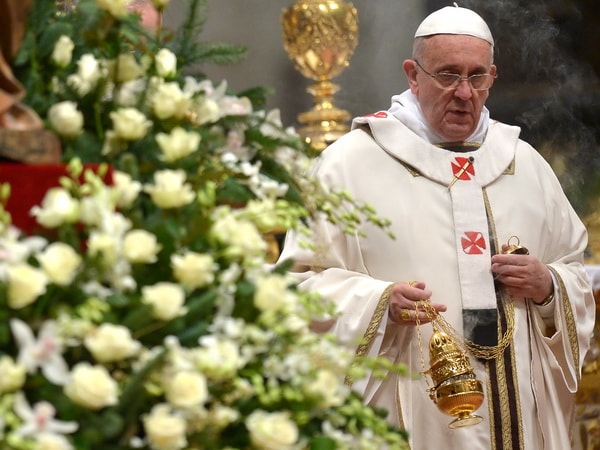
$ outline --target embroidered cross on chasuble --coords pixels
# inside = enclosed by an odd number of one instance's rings
[[[463,300],[463,332],[466,339],[483,346],[494,346],[498,344],[498,316],[496,287],[494,282],[481,282],[491,277],[489,268],[491,256],[496,250],[490,227],[490,222],[485,204],[483,187],[475,181],[477,177],[477,153],[467,157],[457,156],[451,161],[449,169],[454,177],[448,186],[452,200],[454,220],[457,238],[457,252]],[[455,152],[473,152],[481,146],[476,143],[460,143],[438,144],[439,147]]]

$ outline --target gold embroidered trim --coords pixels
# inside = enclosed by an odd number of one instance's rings
[[[493,214],[487,193],[487,189],[484,187],[482,187],[482,191],[483,199],[486,211],[486,214],[488,218],[488,225],[490,229],[491,237],[490,235],[490,240],[493,239],[495,243],[495,248],[498,249],[499,244],[497,240],[497,235],[494,218],[493,219]]]
[[[402,414],[402,408],[400,399],[399,384],[399,379],[400,375],[395,373],[395,399],[397,419],[400,429],[406,429],[403,419]],[[408,450],[410,450],[410,446],[407,441],[407,446]]]
[[[463,141],[455,141],[453,142],[444,142],[437,144],[435,144],[436,146],[441,148],[454,147],[466,147],[473,148],[477,149],[477,148],[481,147],[481,144],[477,142]]]
[[[362,339],[355,352],[355,356],[358,357],[364,356],[368,351],[373,342],[378,328],[382,320],[388,309],[388,305],[389,299],[394,282],[386,287],[382,294],[369,324]],[[345,385],[351,386],[353,382],[348,375],[345,379]]]
[[[496,431],[495,420],[495,416],[493,412],[493,403],[491,399],[493,398],[493,392],[491,388],[491,374],[490,367],[492,363],[491,361],[486,361],[484,365],[486,371],[488,383],[486,383],[486,394],[488,410],[490,437],[492,450],[496,449],[495,442],[496,444],[496,436],[495,429]]]
[[[472,142],[458,141],[456,142],[446,142],[435,144],[436,147],[444,149],[449,151],[462,153],[466,153],[470,151],[474,151],[478,150],[481,146],[481,144],[477,142]]]
[[[415,168],[407,163],[403,161],[399,161],[409,172],[413,177],[418,177],[422,176],[421,172],[419,171]]]
[[[498,393],[498,397],[500,408],[500,415],[502,435],[502,449],[512,449],[512,433],[510,417],[510,412],[511,414],[506,374],[506,367],[503,358],[499,358],[496,362],[496,366]]]
[[[513,159],[508,167],[504,170],[503,174],[514,175],[515,171],[515,167],[516,163],[514,157]]]
[[[563,310],[571,350],[575,367],[579,367],[580,356],[577,335],[577,329],[575,319],[567,291],[563,281],[556,270],[553,267],[549,266],[548,267],[558,282],[561,294]],[[578,379],[580,378],[578,370]]]
[[[496,424],[494,423],[495,417],[493,412],[494,400],[498,403],[500,410],[500,415],[502,435],[502,450],[509,450],[513,449],[512,442],[512,426],[511,415],[516,414],[518,425],[519,441],[523,447],[523,438],[522,413],[518,388],[518,378],[516,368],[516,360],[514,350],[514,339],[507,349],[511,362],[512,370],[510,374],[514,391],[514,396],[513,400],[516,404],[512,405],[508,393],[508,387],[509,383],[507,377],[505,361],[506,356],[497,358],[496,360],[486,362],[486,369],[490,383],[495,381],[498,391],[497,399],[493,399],[491,385],[487,388],[488,396],[488,409],[490,420],[490,431],[492,438],[492,448],[496,450]],[[490,240],[493,240],[496,249],[500,248],[497,239],[497,234],[491,206],[485,186],[482,191],[490,232]],[[491,380],[490,364],[495,364],[496,380]],[[512,313],[514,321],[514,308],[509,311],[505,309],[504,314]],[[499,334],[501,334],[501,324],[499,323]],[[514,168],[514,159],[510,166]],[[500,293],[503,302],[505,297]]]
[[[509,347],[512,372],[510,375],[512,379],[512,386],[514,393],[514,404],[509,404],[508,408],[511,414],[516,414],[518,425],[516,432],[518,432],[519,436],[520,450],[524,450],[525,446],[523,431],[524,427],[523,426],[521,399],[519,388],[517,366],[514,344]],[[515,409],[515,413],[511,411]],[[508,385],[507,381],[504,382]]]

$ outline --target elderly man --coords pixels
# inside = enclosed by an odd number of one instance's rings
[[[391,240],[382,229],[365,224],[366,237],[350,235],[324,220],[313,225],[316,253],[300,245],[302,237],[289,233],[280,260],[292,258],[303,288],[318,291],[335,301],[339,314],[314,325],[333,333],[362,355],[378,355],[403,364],[415,375],[430,367],[429,343],[435,327],[449,333],[468,357],[471,365],[448,366],[448,379],[389,375],[384,379],[371,377],[353,382],[368,404],[388,409],[390,422],[408,431],[411,449],[570,449],[575,394],[594,325],[594,301],[583,266],[583,253],[587,243],[587,232],[565,196],[554,173],[536,150],[519,138],[519,128],[491,120],[485,104],[498,70],[493,63],[494,40],[486,23],[476,12],[455,6],[443,8],[429,15],[416,30],[412,58],[403,62],[410,89],[392,98],[392,108],[353,120],[353,129],[323,152],[315,168],[323,183],[348,190],[356,199],[374,206],[379,216],[391,219],[395,240]],[[472,389],[474,414],[446,416],[429,396],[450,381],[457,388],[478,386],[460,380],[480,380],[483,399]],[[518,251],[508,252],[510,243]]]

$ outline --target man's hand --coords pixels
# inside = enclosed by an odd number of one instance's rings
[[[491,269],[494,274],[496,279],[504,286],[506,293],[514,297],[530,298],[536,303],[542,303],[546,297],[553,292],[553,283],[551,273],[547,266],[535,257],[531,255],[517,254],[497,254],[492,256],[491,263],[492,261]],[[503,252],[508,247],[503,244]]]
[[[389,300],[389,316],[392,321],[399,325],[415,325],[417,322],[417,317],[420,324],[427,323],[431,321],[430,313],[427,313],[419,302],[423,300],[429,300],[432,294],[431,292],[425,289],[426,286],[424,282],[413,281],[408,283],[404,282],[395,284],[392,289]],[[446,311],[446,305],[430,303],[428,307],[433,307],[437,313]]]

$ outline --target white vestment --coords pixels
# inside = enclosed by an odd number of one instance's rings
[[[355,199],[373,206],[378,216],[391,220],[395,240],[375,225],[364,224],[365,237],[345,234],[337,227],[323,220],[313,226],[319,251],[309,251],[300,245],[301,237],[289,232],[280,260],[295,259],[294,270],[304,288],[320,292],[335,301],[341,316],[319,323],[321,329],[336,333],[340,340],[365,355],[379,355],[406,365],[413,375],[423,370],[421,349],[424,353],[425,368],[429,368],[428,342],[433,329],[429,323],[420,327],[422,339],[420,343],[415,326],[399,326],[388,320],[386,290],[394,282],[423,281],[432,293],[431,301],[448,305],[444,317],[459,334],[463,331],[463,308],[496,306],[496,292],[488,258],[514,235],[535,256],[550,267],[555,281],[555,299],[550,307],[539,307],[520,298],[514,299],[514,339],[502,356],[490,364],[470,357],[476,377],[484,383],[485,401],[475,413],[483,417],[481,424],[449,430],[450,416],[443,414],[429,397],[424,376],[357,379],[352,386],[363,394],[366,403],[389,410],[388,421],[408,431],[412,450],[447,449],[570,449],[575,395],[594,324],[595,304],[582,262],[587,242],[587,232],[569,203],[549,165],[531,146],[519,139],[519,128],[491,121],[483,145],[475,151],[459,153],[442,149],[417,136],[387,111],[354,120],[353,130],[326,149],[318,160],[316,172],[325,184],[347,190]],[[461,174],[456,167],[472,156],[472,166]],[[510,300],[500,292],[498,305]],[[470,254],[476,262],[469,270]]]

